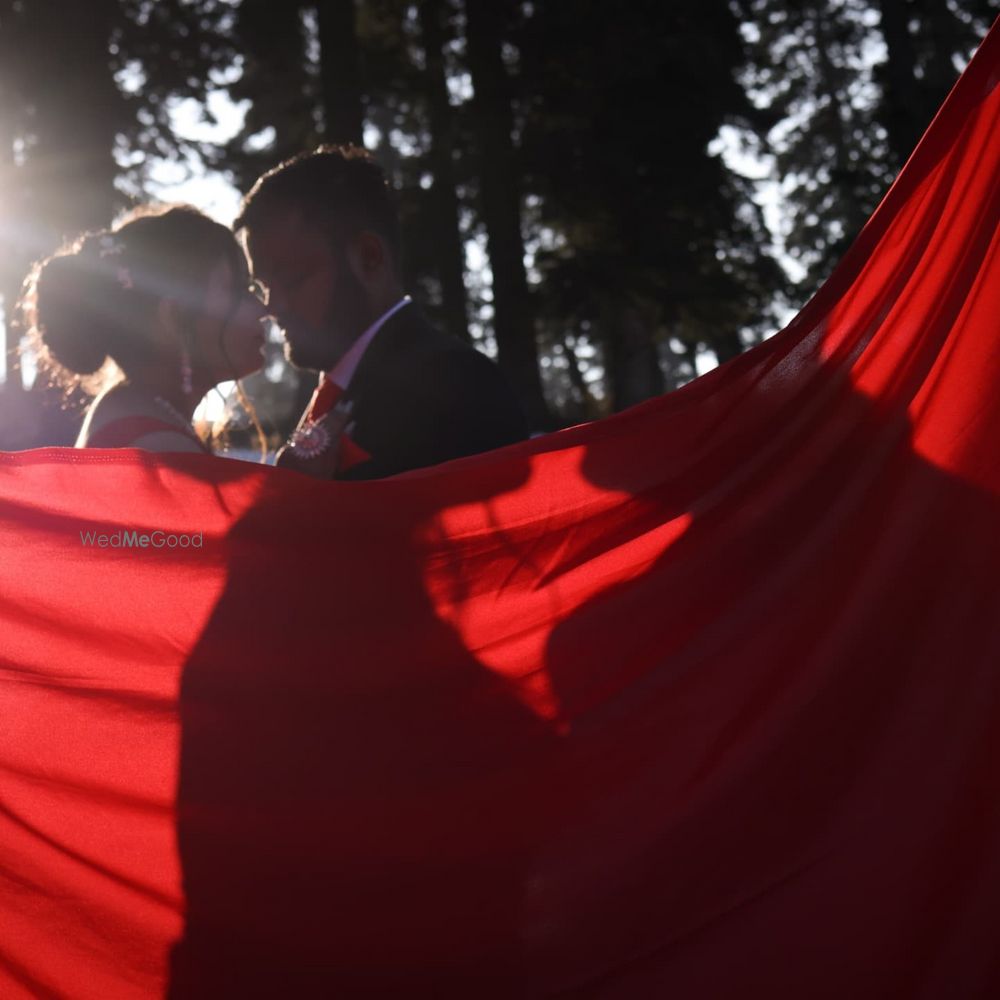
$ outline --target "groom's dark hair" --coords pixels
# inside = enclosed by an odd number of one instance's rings
[[[400,229],[396,205],[384,172],[366,149],[349,145],[324,145],[311,152],[298,154],[262,175],[243,199],[240,213],[233,225],[234,231],[259,227],[278,215],[299,210],[308,221],[327,232],[338,244],[364,228],[376,232],[385,241],[398,269],[400,254]]]

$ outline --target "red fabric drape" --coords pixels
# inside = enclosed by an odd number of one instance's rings
[[[994,28],[886,198],[832,278],[783,333],[674,394],[596,424],[384,482],[336,484],[210,457],[51,449],[0,457],[0,996],[219,996],[992,997],[1000,995],[1000,286],[1000,31]],[[80,533],[149,532],[149,548],[83,544]],[[156,547],[184,532],[195,547]]]

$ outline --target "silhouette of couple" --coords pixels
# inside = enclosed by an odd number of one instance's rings
[[[471,345],[433,329],[404,290],[401,280],[399,222],[384,173],[364,149],[328,146],[291,159],[262,176],[246,196],[232,232],[189,206],[140,207],[111,229],[86,234],[34,267],[23,306],[41,366],[57,382],[80,385],[94,394],[75,446],[97,448],[135,447],[158,452],[211,451],[192,426],[194,410],[207,391],[222,381],[238,380],[263,366],[264,322],[274,319],[284,332],[287,359],[296,367],[321,372],[315,393],[289,441],[278,453],[277,464],[321,479],[376,479],[495,448],[526,438],[527,428],[519,403],[498,368]]]

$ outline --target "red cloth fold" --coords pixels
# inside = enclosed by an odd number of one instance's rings
[[[1000,995],[1000,683],[1000,342],[1000,32],[995,26],[884,201],[830,280],[784,332],[678,392],[592,425],[381,482],[331,483],[208,456],[50,449],[0,457],[0,996],[191,996],[990,997]]]

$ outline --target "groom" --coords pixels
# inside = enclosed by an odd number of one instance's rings
[[[269,311],[284,332],[287,358],[295,367],[322,371],[316,392],[289,445],[279,453],[278,464],[325,478],[374,479],[496,448],[524,439],[528,430],[517,400],[498,368],[471,345],[433,329],[401,288],[399,221],[382,171],[364,149],[326,146],[291,159],[263,175],[245,197],[234,229],[242,231],[254,279]]]

